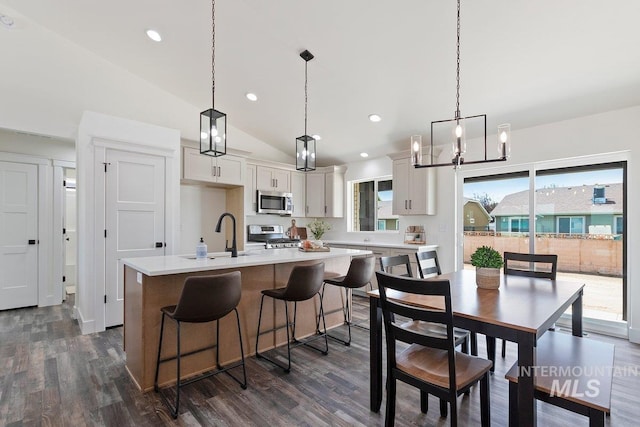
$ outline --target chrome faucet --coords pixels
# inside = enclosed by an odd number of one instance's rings
[[[229,216],[231,218],[232,222],[233,229],[232,246],[230,247],[227,246],[228,240],[225,241],[225,252],[231,252],[231,257],[237,257],[238,255],[237,251],[236,234],[236,220],[232,213],[225,212],[220,216],[215,229],[215,232],[219,233],[221,230],[222,221],[225,216]]]

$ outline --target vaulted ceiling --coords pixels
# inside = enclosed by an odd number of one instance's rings
[[[454,116],[456,85],[456,2],[452,0],[404,0],[395,2],[378,0],[217,0],[216,5],[216,108],[228,114],[228,123],[289,155],[294,154],[294,140],[304,132],[304,62],[298,54],[306,48],[316,56],[309,64],[309,133],[323,136],[318,145],[318,164],[326,165],[360,160],[359,152],[368,152],[372,158],[408,148],[409,135],[422,134],[428,143],[429,122]],[[640,2],[633,0],[607,2],[600,0],[462,0],[460,107],[463,115],[487,113],[489,133],[500,123],[510,122],[514,129],[640,104],[640,24]],[[171,94],[198,111],[211,108],[211,2],[204,0],[109,0],[0,0],[0,14],[14,14],[14,29],[0,28],[0,41],[11,31],[29,31],[39,25]],[[198,139],[197,116],[170,124],[180,129],[184,138]],[[20,46],[13,46],[16,50],[3,53],[3,62],[17,55],[40,55],[36,52],[19,52]],[[151,42],[144,33],[151,27],[163,35],[162,43]],[[92,108],[81,102],[70,102],[64,108]],[[374,124],[367,119],[373,113],[381,115],[382,121]],[[259,101],[251,102],[244,97],[247,92],[256,93]],[[92,96],[112,96],[92,87]]]

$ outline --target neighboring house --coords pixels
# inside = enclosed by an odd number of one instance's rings
[[[378,201],[378,216],[377,214],[378,222],[378,230],[398,230],[399,216],[392,214],[392,201]]]
[[[623,230],[623,192],[622,183],[614,184],[548,188],[536,190],[536,233],[573,234],[621,234]],[[496,219],[496,232],[528,232],[529,228],[528,206],[529,202],[529,190],[506,195],[490,214]]]
[[[491,228],[490,224],[492,221],[492,217],[478,200],[468,198],[464,198],[464,206],[463,210],[464,216],[464,231],[487,231]]]

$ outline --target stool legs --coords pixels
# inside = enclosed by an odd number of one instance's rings
[[[285,305],[285,325],[260,332],[261,322],[265,295],[262,295],[256,340],[256,358],[263,359],[283,369],[285,373],[289,373],[291,369],[291,347],[292,341],[296,345],[304,345],[321,352],[324,356],[328,354],[328,342],[326,332],[326,324],[322,302],[322,298],[320,298],[320,304],[319,317],[322,318],[324,333],[318,332],[318,336],[304,340],[298,340],[295,336],[295,330],[297,311],[297,302],[294,301],[294,309],[293,322],[289,321],[289,314],[287,301],[283,301]],[[286,329],[287,337],[287,365],[284,365],[260,352],[259,351],[259,341],[260,335],[272,332],[283,327]],[[323,336],[326,344],[324,349],[313,346],[310,342]],[[319,326],[319,319],[317,324]]]

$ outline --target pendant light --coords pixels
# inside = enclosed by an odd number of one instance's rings
[[[307,70],[308,62],[315,57],[308,50],[304,50],[299,56],[305,61],[305,103],[304,126],[304,134],[296,139],[296,170],[303,171],[314,171],[316,168],[316,139],[307,134],[307,114],[308,92]]]
[[[212,36],[211,75],[212,89],[211,93],[212,97],[212,108],[200,113],[200,153],[215,157],[226,155],[226,114],[215,109],[215,0],[212,0],[211,16],[212,20]]]
[[[456,85],[456,108],[453,119],[440,120],[431,122],[431,137],[430,164],[421,164],[422,158],[422,145],[416,136],[411,136],[411,152],[412,164],[417,168],[448,166],[452,165],[457,168],[464,164],[473,164],[506,161],[510,154],[511,146],[510,125],[506,124],[498,126],[498,158],[489,159],[487,155],[487,145],[486,114],[463,117],[460,111],[460,0],[457,0],[457,40]],[[484,158],[479,160],[465,160],[464,155],[466,151],[466,133],[468,125],[475,125],[474,128],[483,129],[484,141]],[[440,126],[448,126],[450,130],[449,137],[451,143],[452,163],[434,163],[434,141],[440,133]]]

